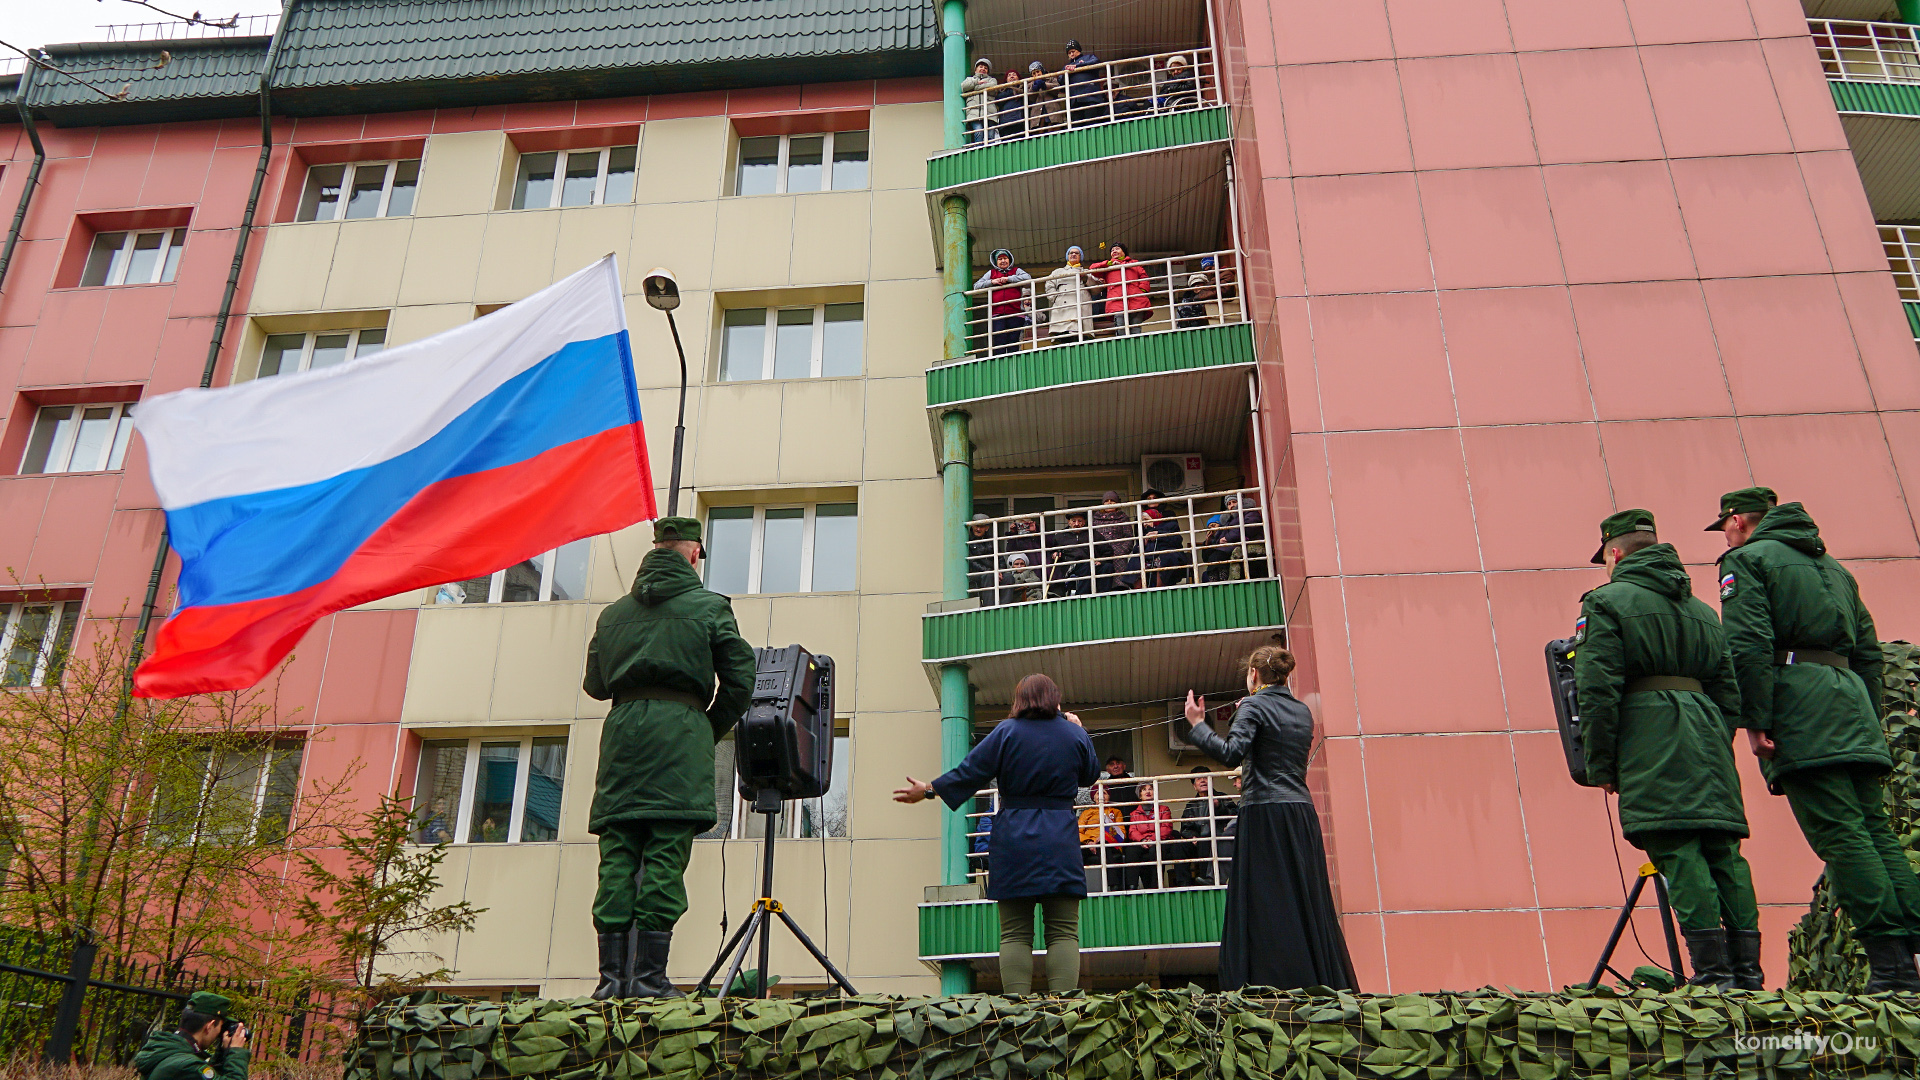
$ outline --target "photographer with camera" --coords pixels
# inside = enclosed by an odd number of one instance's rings
[[[251,1055],[245,1043],[249,1034],[244,1024],[225,1016],[232,1003],[227,997],[202,990],[189,997],[176,1030],[152,1033],[134,1059],[134,1067],[143,1080],[246,1080]]]
[[[583,688],[590,697],[615,703],[602,728],[589,830],[598,836],[599,872],[592,913],[597,935],[600,980],[592,998],[681,997],[666,976],[672,928],[689,906],[683,878],[696,836],[717,823],[714,793],[715,743],[741,719],[751,699],[756,669],[755,653],[739,633],[729,598],[705,589],[695,568],[706,554],[698,520],[670,516],[654,522],[654,549],[643,559],[631,592],[601,612],[587,654]]]
[[[1732,749],[1732,725],[1740,715],[1741,697],[1718,616],[1692,593],[1692,582],[1673,545],[1659,542],[1652,513],[1636,508],[1611,515],[1601,523],[1601,544],[1590,561],[1606,565],[1611,581],[1585,594],[1573,638],[1576,693],[1587,758],[1587,782],[1619,796],[1620,831],[1665,877],[1694,973],[1688,984],[1761,990],[1759,915],[1749,866],[1738,848],[1749,831]]]

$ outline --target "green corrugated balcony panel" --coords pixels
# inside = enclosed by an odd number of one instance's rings
[[[1917,341],[1920,341],[1920,304],[1912,301],[1903,301],[1903,307],[1910,329]]]
[[[1116,957],[1090,957],[1085,954],[1216,949],[1223,923],[1226,889],[1219,887],[1093,894],[1082,902],[1080,912],[1080,942],[1084,961],[1089,969],[1123,970]],[[993,901],[972,900],[943,903],[923,903],[919,909],[920,959],[925,962],[990,960],[997,957],[999,938],[997,908]],[[1036,951],[1045,949],[1036,925]],[[1156,970],[1185,966],[1156,964]]]

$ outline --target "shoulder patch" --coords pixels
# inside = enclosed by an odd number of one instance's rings
[[[1733,573],[1729,572],[1723,575],[1720,580],[1720,598],[1723,600],[1733,597],[1736,586],[1736,578]]]
[[[1588,622],[1587,616],[1583,614],[1576,620],[1573,632],[1570,639],[1571,643],[1577,645],[1583,643]]]

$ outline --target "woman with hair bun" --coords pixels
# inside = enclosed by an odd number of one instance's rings
[[[1219,986],[1222,991],[1258,986],[1291,989],[1318,986],[1354,991],[1356,981],[1331,894],[1319,821],[1306,786],[1306,772],[1313,741],[1313,716],[1285,687],[1296,660],[1284,647],[1268,646],[1255,650],[1246,662],[1247,696],[1238,703],[1228,735],[1223,739],[1206,722],[1206,702],[1189,691],[1184,711],[1191,727],[1188,740],[1228,768],[1245,764],[1220,951]]]
[[[937,796],[956,812],[988,784],[998,784],[999,798],[989,839],[987,898],[997,901],[1001,929],[1000,970],[1004,994],[1032,993],[1035,907],[1043,911],[1047,992],[1059,994],[1077,987],[1079,974],[1078,906],[1087,893],[1074,804],[1076,789],[1093,784],[1100,771],[1092,742],[1076,716],[1062,711],[1062,692],[1050,677],[1033,673],[1018,683],[1010,716],[983,738],[957,767],[929,783],[908,777],[908,786],[894,792],[896,802],[915,803]]]

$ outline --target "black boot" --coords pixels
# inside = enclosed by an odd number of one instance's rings
[[[1914,958],[1904,937],[1881,937],[1861,940],[1870,965],[1870,975],[1865,992],[1901,991],[1906,992],[1920,991],[1920,972],[1916,971]]]
[[[635,947],[633,963],[627,983],[625,996],[671,999],[686,996],[673,986],[666,973],[671,941],[671,932],[655,931],[641,931],[636,929],[633,933],[635,940]]]
[[[597,933],[597,940],[599,959],[599,983],[590,996],[596,1000],[606,1000],[622,996],[625,988],[628,965],[629,941],[629,931],[611,933]]]
[[[1691,986],[1706,986],[1724,990],[1734,988],[1734,974],[1730,966],[1728,951],[1729,945],[1727,933],[1724,929],[1716,928],[1709,930],[1681,930],[1688,948],[1693,975],[1685,984]]]
[[[1761,948],[1761,935],[1759,931],[1747,931],[1729,930],[1727,934],[1730,965],[1734,980],[1734,989],[1759,991],[1764,989],[1764,975],[1760,964]]]

